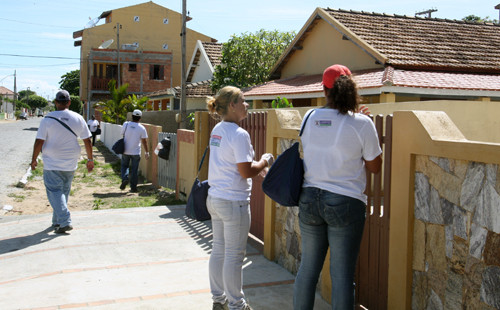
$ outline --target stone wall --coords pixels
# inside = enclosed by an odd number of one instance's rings
[[[275,252],[276,262],[294,274],[296,274],[300,265],[301,255],[301,241],[298,215],[299,211],[298,207],[286,207],[276,204],[275,232],[274,236],[275,240]],[[280,139],[278,146],[279,154],[280,154],[291,146],[291,145],[298,140]]]
[[[413,259],[412,309],[500,309],[500,170],[498,165],[417,155],[415,169]]]

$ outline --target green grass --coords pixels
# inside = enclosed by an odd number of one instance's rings
[[[139,193],[138,196],[128,197],[122,199],[111,204],[110,208],[124,208],[145,207],[156,206],[185,204],[187,202],[175,198],[175,192],[170,190],[164,191],[152,189],[146,190],[139,189]]]
[[[21,195],[12,193],[7,195],[9,196],[7,197],[14,198],[14,201],[18,202],[22,202],[26,197],[25,195]]]
[[[43,175],[43,170],[44,164],[43,166],[43,161],[39,160],[37,166],[35,170],[31,170],[31,174],[28,178],[28,181],[30,181],[34,179],[36,177],[42,177]]]
[[[118,189],[121,182],[121,163],[119,159],[108,162],[94,160],[94,169],[90,174],[87,170],[87,160],[83,159],[78,162],[78,166],[73,181],[70,197],[84,188],[95,187],[94,199],[92,203],[92,209],[97,210],[113,208],[127,208],[156,206],[185,204],[185,200],[179,200],[175,198],[175,191],[167,188],[156,188],[140,177],[139,180],[138,194],[131,194],[127,191],[122,192]],[[43,174],[43,164],[40,160],[36,170],[32,172],[32,179]],[[107,149],[99,142],[95,145],[104,155]],[[109,194],[98,189],[102,187],[116,189]],[[15,199],[25,199],[20,196]]]

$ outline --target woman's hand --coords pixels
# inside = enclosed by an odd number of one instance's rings
[[[269,167],[273,164],[274,160],[274,156],[270,153],[266,153],[262,155],[261,159],[265,160],[268,164],[268,168]]]
[[[371,113],[371,112],[368,107],[364,106],[366,105],[362,105],[360,106],[359,107],[357,113],[363,114],[366,115],[370,115]]]

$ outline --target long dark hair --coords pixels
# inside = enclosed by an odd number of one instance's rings
[[[357,87],[355,83],[350,76],[341,75],[335,82],[332,89],[330,89],[324,86],[326,92],[327,106],[331,108],[336,109],[342,114],[346,114],[350,111],[354,113],[358,110],[359,103],[360,99],[357,91]]]

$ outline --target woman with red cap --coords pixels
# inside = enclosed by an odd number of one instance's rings
[[[350,70],[342,65],[333,65],[324,70],[322,83],[327,104],[322,108],[311,110],[306,113],[310,115],[306,124],[301,124],[304,128],[301,138],[304,158],[304,181],[299,203],[299,222],[301,233],[302,259],[294,286],[294,310],[313,309],[317,282],[329,247],[330,247],[330,275],[332,283],[332,309],[354,309],[354,273],[365,222],[367,197],[364,193],[366,185],[366,176],[365,169],[373,173],[378,173],[381,168],[381,150],[375,126],[370,118],[363,114],[358,113],[359,100],[356,84],[352,79]]]

